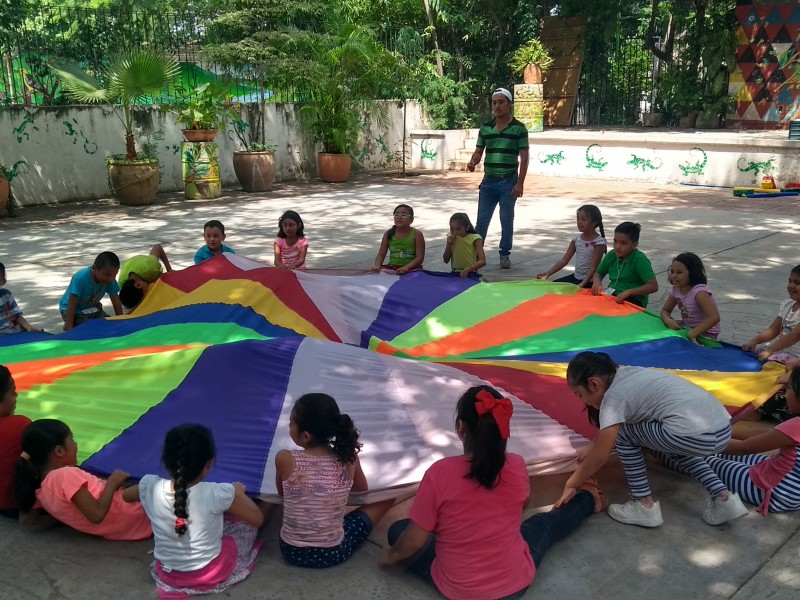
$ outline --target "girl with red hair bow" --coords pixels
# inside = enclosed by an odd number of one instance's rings
[[[379,560],[384,567],[401,561],[414,572],[431,581],[444,597],[467,600],[472,599],[521,598],[532,583],[536,568],[551,545],[576,529],[601,503],[598,491],[580,490],[572,500],[557,510],[532,516],[519,525],[530,496],[529,478],[523,457],[505,452],[513,409],[512,402],[490,386],[481,385],[468,389],[457,402],[455,427],[464,449],[464,455],[439,459],[425,473],[407,519],[394,523],[388,533],[390,548],[381,550]]]

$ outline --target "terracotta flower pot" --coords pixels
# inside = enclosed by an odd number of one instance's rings
[[[113,190],[121,205],[136,206],[148,205],[153,203],[159,183],[159,166],[157,161],[131,163],[113,162],[108,164],[109,179]]]
[[[523,75],[523,82],[526,84],[542,84],[542,71],[540,67],[532,64],[528,64],[525,68]]]
[[[240,184],[245,192],[262,192],[271,190],[276,174],[276,160],[274,152],[257,152],[235,151],[233,157],[233,167]]]
[[[183,129],[182,132],[186,140],[190,142],[199,142],[212,141],[216,138],[218,131],[217,129]]]
[[[662,125],[663,121],[663,113],[653,112],[649,112],[647,113],[642,113],[643,126],[648,127],[658,127]]]
[[[348,179],[351,167],[351,157],[346,154],[336,154],[318,153],[318,167],[321,181],[332,183],[344,182]]]
[[[8,181],[2,173],[0,173],[0,214],[3,214],[6,210],[10,194],[10,185]]]

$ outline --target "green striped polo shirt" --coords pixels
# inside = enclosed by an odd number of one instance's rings
[[[529,148],[528,132],[524,124],[512,116],[511,122],[499,133],[495,127],[495,118],[480,127],[476,147],[485,148],[484,171],[486,175],[495,176],[515,174],[518,168],[519,150]]]

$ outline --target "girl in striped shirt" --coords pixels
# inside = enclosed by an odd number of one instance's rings
[[[394,504],[394,499],[363,506],[345,516],[345,508],[351,491],[365,491],[369,488],[358,457],[362,445],[358,440],[359,433],[348,415],[341,413],[335,400],[327,394],[313,393],[299,397],[293,408],[290,418],[290,437],[302,450],[282,450],[275,456],[277,492],[284,497],[284,519],[280,534],[280,546],[282,554],[289,563],[300,567],[323,568],[337,565],[348,559],[365,540],[375,525]]]

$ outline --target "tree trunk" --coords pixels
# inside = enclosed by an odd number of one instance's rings
[[[429,0],[423,0],[425,10],[427,18],[432,34],[432,39],[434,44],[437,73],[440,77],[444,77],[443,67],[435,24]]]
[[[134,136],[132,135],[125,135],[126,149],[126,160],[137,160],[137,155],[135,147]]]
[[[666,39],[662,49],[657,47],[654,40],[656,25],[656,19],[660,0],[652,0],[651,9],[651,15],[645,40],[646,46],[657,58],[667,63],[672,62],[675,30],[674,25],[674,16],[671,13],[667,28]]]

